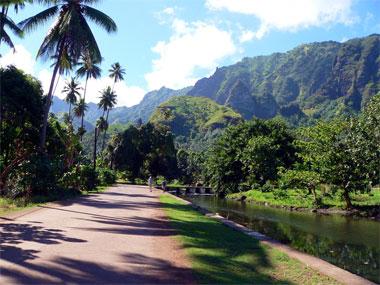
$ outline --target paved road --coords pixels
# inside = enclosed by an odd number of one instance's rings
[[[0,250],[0,284],[44,284],[48,283],[113,284],[163,284],[194,283],[189,268],[189,264],[182,251],[173,238],[174,233],[161,209],[157,196],[159,191],[149,192],[148,187],[119,185],[102,193],[33,209],[27,213],[16,213],[0,218],[1,245]]]

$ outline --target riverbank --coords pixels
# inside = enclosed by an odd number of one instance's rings
[[[278,250],[262,244],[257,240],[226,226],[220,222],[193,209],[184,203],[168,195],[160,195],[162,206],[177,234],[177,238],[180,242],[190,260],[195,279],[202,284],[250,284],[255,283],[276,284],[280,283],[301,284],[336,284],[336,281],[306,266]]]
[[[355,208],[348,210],[345,207],[345,202],[340,198],[341,194],[337,193],[335,195],[323,194],[318,190],[317,195],[321,199],[319,204],[314,203],[313,195],[305,195],[304,190],[298,190],[292,189],[286,191],[286,195],[281,196],[274,192],[269,192],[265,193],[258,190],[252,190],[228,195],[227,198],[237,200],[244,201],[287,210],[296,211],[307,211],[324,214],[332,214],[347,215],[380,220],[380,189],[374,189],[369,193],[357,195],[355,194],[350,195]]]

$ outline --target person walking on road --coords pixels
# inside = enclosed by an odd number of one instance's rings
[[[153,182],[153,178],[150,176],[148,180],[148,181],[150,192],[152,192]]]
[[[162,183],[162,188],[163,192],[166,192],[166,187],[167,183],[166,180],[163,180]]]

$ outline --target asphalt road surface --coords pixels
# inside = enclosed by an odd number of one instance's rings
[[[148,187],[141,186],[117,185],[104,192],[92,196],[77,198],[57,204],[52,204],[24,211],[9,214],[0,218],[1,245],[0,250],[0,284],[44,284],[48,283],[105,284],[183,284],[194,283],[189,267],[189,263],[173,236],[175,234],[161,209],[157,196],[161,191],[149,192]]]

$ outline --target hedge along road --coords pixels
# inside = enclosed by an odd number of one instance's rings
[[[179,246],[172,237],[175,234],[160,207],[160,203],[156,196],[160,191],[149,192],[148,187],[119,185],[99,194],[73,199],[57,204],[52,204],[10,214],[0,217],[1,238],[0,257],[0,284],[62,283],[101,284],[117,283],[132,284],[184,284],[195,283],[190,270],[190,265]]]

